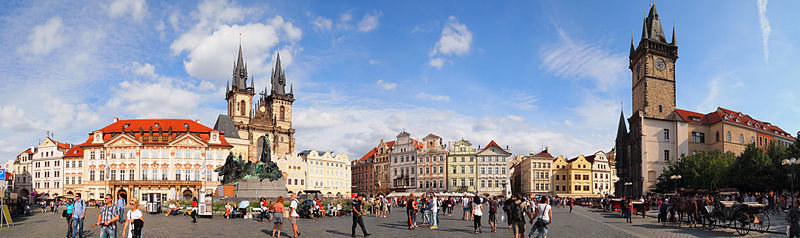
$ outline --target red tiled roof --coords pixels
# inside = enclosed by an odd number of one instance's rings
[[[390,142],[386,142],[387,146],[389,149],[393,148],[393,146],[395,142],[396,141],[388,141]]]
[[[722,121],[725,121],[758,130],[780,135],[785,138],[795,139],[792,135],[784,131],[779,127],[767,122],[763,122],[755,119],[746,114],[719,107],[716,111],[706,114],[699,113],[680,109],[675,109],[675,112],[684,120],[690,122],[695,122],[708,125],[715,124]]]
[[[87,139],[87,141],[79,145],[74,146],[69,149],[65,154],[64,157],[83,157],[84,153],[84,149],[82,146],[88,145],[91,144],[91,138],[89,139]]]
[[[365,160],[371,157],[376,153],[377,149],[377,147],[375,147],[357,161],[367,161]]]
[[[589,162],[592,163],[594,163],[595,154],[594,156],[594,154],[592,155],[583,157]]]
[[[491,140],[489,144],[488,144],[483,148],[484,150],[488,148],[493,145],[498,147],[501,148],[503,148],[496,144],[494,140]]]
[[[546,151],[543,151],[534,155],[534,157],[540,157],[553,158],[553,156],[545,150]]]
[[[162,132],[163,133],[167,133],[171,127],[173,133],[177,133],[176,137],[188,132],[196,135],[206,142],[210,141],[210,132],[214,130],[193,120],[185,119],[129,119],[125,120],[119,120],[99,130],[103,132],[104,136],[103,140],[107,141],[117,134],[124,132],[135,137],[136,139],[140,139],[139,131],[140,127],[144,133],[150,133],[150,128],[152,128],[153,133],[158,133],[160,127]],[[219,140],[221,145],[230,146],[222,132],[220,132]],[[188,124],[188,129],[184,126]],[[159,124],[156,128],[155,124]]]
[[[420,142],[414,139],[411,139],[415,148],[418,149],[422,149],[423,147],[423,143]]]

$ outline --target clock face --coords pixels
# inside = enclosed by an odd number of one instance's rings
[[[259,108],[260,112],[265,112],[265,107],[264,106],[260,106]]]
[[[664,70],[666,68],[666,64],[664,60],[660,58],[658,58],[655,63],[656,68],[659,70]]]

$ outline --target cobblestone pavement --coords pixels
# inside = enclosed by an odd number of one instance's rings
[[[568,208],[554,208],[553,213],[554,218],[548,237],[727,237],[736,236],[733,230],[719,229],[708,231],[702,228],[679,228],[674,224],[668,224],[664,227],[657,223],[655,218],[635,217],[632,224],[626,223],[619,215],[576,206],[571,214]],[[271,235],[272,224],[240,219],[229,220],[216,216],[212,219],[199,217],[197,225],[190,224],[191,218],[187,216],[171,217],[146,214],[143,237],[265,237]],[[377,218],[372,215],[367,215],[364,220],[368,231],[377,237],[513,237],[505,222],[499,219],[502,214],[498,214],[498,226],[497,233],[491,233],[484,217],[482,234],[473,234],[472,221],[462,221],[459,208],[452,216],[440,216],[439,230],[430,230],[425,226],[412,230],[408,230],[402,209],[395,208],[388,218]],[[37,214],[16,220],[15,225],[9,228],[0,228],[0,237],[65,237],[66,227],[66,220],[57,215]],[[304,219],[299,222],[302,237],[350,237],[352,220],[350,216],[333,218],[324,218],[317,220]],[[98,228],[89,228],[96,220],[98,209],[90,208],[87,214],[85,233],[88,237],[98,237]],[[747,236],[756,237],[781,237],[777,234],[752,232]],[[288,223],[284,225],[282,237],[290,237],[291,228]],[[357,228],[357,236],[362,237],[361,231]],[[420,215],[418,222],[422,220]]]

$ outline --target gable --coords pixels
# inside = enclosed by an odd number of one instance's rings
[[[120,134],[105,143],[104,144],[105,147],[114,147],[133,146],[137,146],[142,144],[137,140],[137,139],[126,134]]]
[[[44,140],[40,145],[40,147],[54,146],[53,145],[55,144],[48,138]]]
[[[176,138],[176,139],[169,143],[170,145],[175,146],[199,147],[205,147],[206,143],[202,141],[202,139],[190,134],[185,134],[183,135]]]

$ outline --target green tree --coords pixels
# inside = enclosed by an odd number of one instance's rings
[[[664,170],[657,180],[656,189],[660,192],[670,192],[674,191],[676,185],[680,188],[711,189],[718,188],[725,185],[725,177],[730,167],[736,159],[736,156],[731,152],[723,153],[716,151],[710,152],[700,152],[690,156],[682,155],[680,160],[672,163]],[[680,180],[675,181],[668,179],[673,175],[682,175]]]
[[[774,186],[773,181],[775,171],[773,170],[774,166],[771,160],[765,151],[755,146],[755,144],[749,144],[742,154],[738,156],[733,164],[729,169],[726,177],[730,186],[737,188],[741,191],[748,192],[764,192],[770,189],[770,186]]]

